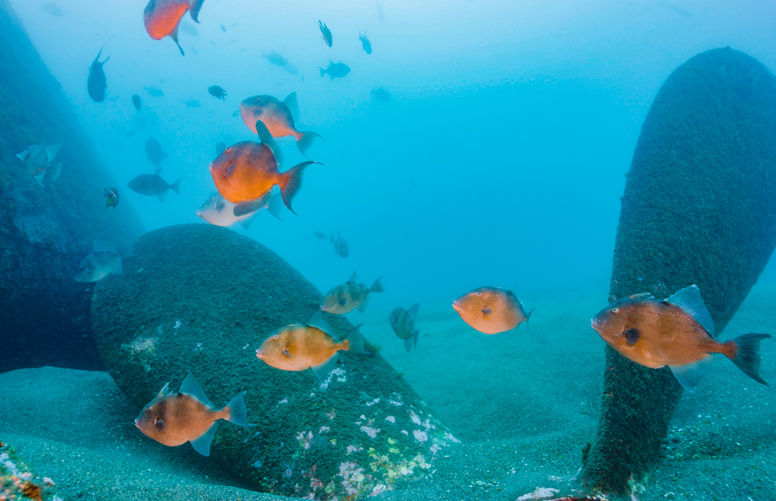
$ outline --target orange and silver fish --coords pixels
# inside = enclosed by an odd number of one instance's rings
[[[204,0],[150,0],[144,10],[144,22],[146,30],[151,38],[158,40],[168,36],[174,40],[183,56],[184,52],[179,43],[178,38],[178,30],[180,21],[183,16],[188,10],[192,19],[198,23],[198,15]]]
[[[336,341],[333,337],[320,328],[310,325],[292,324],[282,328],[267,338],[256,352],[256,356],[267,364],[275,368],[286,371],[303,371],[311,368],[321,380],[327,375],[331,368],[327,365],[340,350],[350,350],[350,340],[346,339],[341,342]]]
[[[591,321],[592,326],[611,347],[627,358],[641,365],[652,368],[669,367],[682,385],[693,392],[698,380],[697,363],[709,358],[711,354],[720,353],[732,360],[743,372],[759,383],[767,384],[758,374],[760,364],[759,347],[760,340],[772,337],[767,334],[745,334],[727,342],[718,342],[713,338],[714,326],[711,316],[703,301],[698,287],[694,285],[682,289],[664,300],[655,299],[650,293],[636,294],[619,300],[597,314]]]
[[[521,323],[529,319],[533,310],[527,314],[522,304],[517,298],[512,291],[500,289],[495,287],[480,287],[466,294],[455,300],[452,305],[454,309],[468,325],[481,332],[488,334],[494,334],[508,331],[515,328]]]
[[[292,92],[282,101],[268,95],[259,95],[244,99],[239,105],[241,117],[248,128],[254,133],[258,133],[255,125],[258,119],[265,124],[272,137],[276,138],[288,136],[293,136],[296,140],[299,151],[305,153],[314,140],[320,136],[314,132],[297,130],[294,119],[298,108],[296,92]]]

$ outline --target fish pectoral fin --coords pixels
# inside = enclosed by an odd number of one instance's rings
[[[698,361],[690,364],[679,366],[668,366],[682,387],[690,393],[694,393],[696,390],[699,382],[705,372],[704,366],[705,366],[704,362],[712,357],[708,357],[708,356]]]
[[[284,355],[289,358],[291,358],[292,355],[290,353],[287,348],[284,348],[282,351],[283,355]]]
[[[338,358],[338,353],[335,353],[334,355],[321,365],[311,367],[313,372],[319,381],[323,382],[328,376],[333,369],[337,366]]]
[[[492,313],[492,310],[488,307],[484,307],[486,308],[482,308],[481,311],[486,316]]]
[[[216,423],[214,423],[203,435],[194,440],[191,440],[190,442],[193,448],[200,454],[204,456],[210,456],[210,451],[211,445],[215,435],[216,427]]]
[[[640,338],[640,334],[637,328],[631,328],[623,331],[623,335],[625,339],[628,346],[634,346]]]

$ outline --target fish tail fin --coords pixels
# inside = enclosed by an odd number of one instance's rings
[[[189,12],[191,17],[195,22],[199,23],[198,16],[204,0],[191,0],[189,4]]]
[[[300,152],[305,155],[310,146],[312,145],[315,139],[321,138],[320,135],[312,131],[301,131],[297,140],[297,145]]]
[[[761,361],[759,350],[760,341],[767,338],[771,338],[770,334],[757,334],[751,333],[740,336],[722,344],[722,353],[733,361],[733,363],[747,375],[756,381],[767,386],[769,384],[762,379],[758,373]]]
[[[241,426],[249,426],[250,424],[247,419],[247,408],[244,396],[246,392],[242,391],[233,397],[228,403],[224,409],[229,411],[227,420],[236,425]]]
[[[320,163],[312,161],[305,161],[293,167],[280,175],[279,185],[284,204],[292,212],[296,214],[291,205],[293,198],[301,187],[303,170],[311,164]]]
[[[381,293],[385,291],[381,282],[382,277],[378,277],[380,278],[376,279],[370,288],[370,292],[376,292]]]
[[[351,347],[350,341],[349,339],[345,339],[337,345],[339,349],[347,351],[350,351]]]
[[[170,185],[170,189],[172,189],[176,194],[180,195],[180,185],[182,178],[178,178],[174,183]]]
[[[270,197],[267,204],[267,208],[270,214],[276,218],[276,219],[281,220],[280,215],[282,211],[283,203],[282,197],[276,193],[273,193]]]
[[[343,343],[347,342],[350,353],[361,355],[369,355],[372,354],[365,349],[365,340],[363,335],[360,331],[360,328],[364,323],[357,325],[351,329]]]

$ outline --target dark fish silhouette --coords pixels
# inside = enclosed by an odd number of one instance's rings
[[[132,98],[132,102],[135,108],[139,111],[141,110],[142,104],[140,96],[136,94],[133,94]]]
[[[145,147],[147,156],[150,161],[158,168],[161,161],[167,156],[162,150],[161,146],[158,141],[151,137],[147,141]]]
[[[110,55],[102,62],[99,61],[102,49],[101,48],[90,67],[87,85],[89,95],[95,102],[101,102],[105,99],[106,79],[103,66],[110,58]]]
[[[167,191],[171,190],[179,195],[180,178],[171,184],[168,183],[157,174],[143,174],[132,179],[128,184],[129,188],[138,193],[147,196],[156,196],[160,201],[164,201]]]
[[[368,54],[372,54],[372,48],[370,40],[369,40],[365,34],[359,34],[359,39],[361,42],[363,50]]]
[[[411,351],[413,347],[416,347],[419,335],[419,331],[414,327],[416,322],[419,309],[419,304],[415,304],[408,309],[402,307],[398,307],[393,310],[389,316],[389,321],[392,328],[398,337],[404,341],[406,351]]]
[[[350,67],[343,63],[339,62],[333,62],[331,60],[329,65],[326,69],[320,68],[320,74],[322,78],[327,73],[331,79],[337,78],[341,78],[347,75],[350,71]]]
[[[225,90],[221,87],[217,85],[213,85],[208,88],[208,93],[218,99],[225,100],[225,98],[227,94]]]
[[[330,30],[325,23],[319,20],[318,22],[320,30],[323,36],[325,42],[327,46],[332,47],[333,40],[332,39],[332,34]]]

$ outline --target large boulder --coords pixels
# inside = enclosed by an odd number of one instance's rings
[[[615,248],[610,291],[613,299],[645,291],[662,298],[689,284],[698,284],[719,333],[740,305],[768,261],[776,242],[776,79],[761,63],[742,53],[726,48],[700,53],[675,70],[661,88],[645,120],[627,178]],[[587,485],[605,492],[626,493],[630,481],[639,481],[656,461],[673,411],[683,391],[668,369],[655,370],[636,365],[607,346],[598,436],[586,456],[583,477]]]
[[[361,355],[342,352],[337,367],[323,383],[310,370],[290,373],[270,367],[255,357],[255,350],[274,330],[293,322],[304,323],[318,310],[322,297],[312,284],[278,256],[255,241],[224,228],[195,224],[168,227],[145,234],[133,245],[133,256],[126,260],[123,274],[106,277],[95,289],[92,306],[93,331],[101,355],[115,381],[139,409],[152,399],[166,382],[175,390],[190,370],[196,376],[215,405],[224,405],[236,392],[247,390],[248,419],[257,427],[242,427],[220,422],[211,453],[215,461],[259,491],[321,499],[362,496],[397,487],[401,482],[423,478],[440,452],[457,441],[430,412],[418,396],[379,354]],[[353,328],[345,318],[325,314],[333,335],[341,337]],[[138,432],[138,440],[148,440]]]
[[[105,242],[119,249],[142,233],[142,226],[125,200],[115,209],[106,209],[103,190],[116,184],[96,159],[96,154],[80,127],[73,109],[22,30],[7,0],[0,0],[0,119],[4,130],[0,138],[0,327],[0,371],[23,367],[50,365],[89,369],[102,367],[90,334],[89,311],[92,285],[74,282],[80,260],[91,252],[94,241]],[[62,163],[59,178],[44,177],[40,185],[16,155],[35,144],[62,145],[55,161]],[[87,61],[83,69],[86,80]]]

